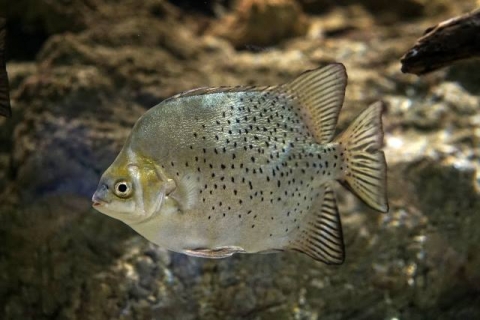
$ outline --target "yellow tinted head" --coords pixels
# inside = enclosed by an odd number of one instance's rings
[[[121,153],[114,162],[101,177],[99,184],[92,198],[93,206],[98,211],[129,224],[141,222],[149,218],[154,214],[160,212],[163,201],[168,194],[175,188],[173,180],[166,178],[158,166],[150,161],[136,157],[130,160]]]

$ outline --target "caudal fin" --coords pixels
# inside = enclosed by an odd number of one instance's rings
[[[384,154],[381,150],[383,143],[383,138],[382,121],[381,117],[383,106],[382,102],[376,102],[363,111],[343,133],[334,140],[341,145],[343,150],[344,168],[344,181],[349,188],[361,199],[367,204],[378,211],[384,212],[388,212],[388,204],[386,192],[386,163]]]

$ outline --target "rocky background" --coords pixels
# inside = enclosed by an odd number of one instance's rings
[[[0,319],[417,319],[480,319],[480,63],[470,61],[421,78],[401,73],[399,59],[427,27],[480,5],[479,1],[413,0],[396,1],[364,0],[230,0],[190,1],[82,0],[70,1],[18,0],[9,4],[8,66],[13,100],[13,119],[0,119]],[[382,98],[387,104],[385,115],[385,151],[388,163],[390,213],[382,214],[369,210],[348,192],[338,191],[348,259],[342,266],[328,267],[298,253],[263,255],[239,255],[223,260],[205,260],[167,252],[147,242],[123,224],[91,209],[89,200],[103,171],[113,160],[137,118],[155,104],[177,92],[201,86],[283,83],[305,70],[335,61],[345,63],[350,77],[339,130],[370,103]]]

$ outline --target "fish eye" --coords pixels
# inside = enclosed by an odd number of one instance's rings
[[[118,181],[115,185],[114,191],[115,189],[115,194],[120,197],[124,198],[129,196],[131,192],[131,189],[130,184],[125,181]]]

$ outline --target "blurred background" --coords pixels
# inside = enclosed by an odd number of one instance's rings
[[[480,6],[479,1],[413,0],[390,1],[376,0],[212,0],[208,1],[124,0],[18,0],[8,4],[7,67],[10,79],[13,119],[0,118],[0,319],[398,319],[480,319],[480,62],[469,61],[420,77],[400,73],[400,58],[430,26]],[[385,147],[388,169],[390,212],[384,215],[370,210],[347,192],[337,191],[345,236],[347,257],[343,266],[326,266],[298,253],[262,255],[237,255],[225,260],[205,260],[168,252],[149,243],[124,224],[92,210],[90,199],[102,172],[111,164],[139,115],[174,93],[201,86],[282,84],[302,72],[335,61],[344,63],[350,79],[338,129],[344,129],[354,116],[373,101],[382,100],[388,104],[384,115]]]

